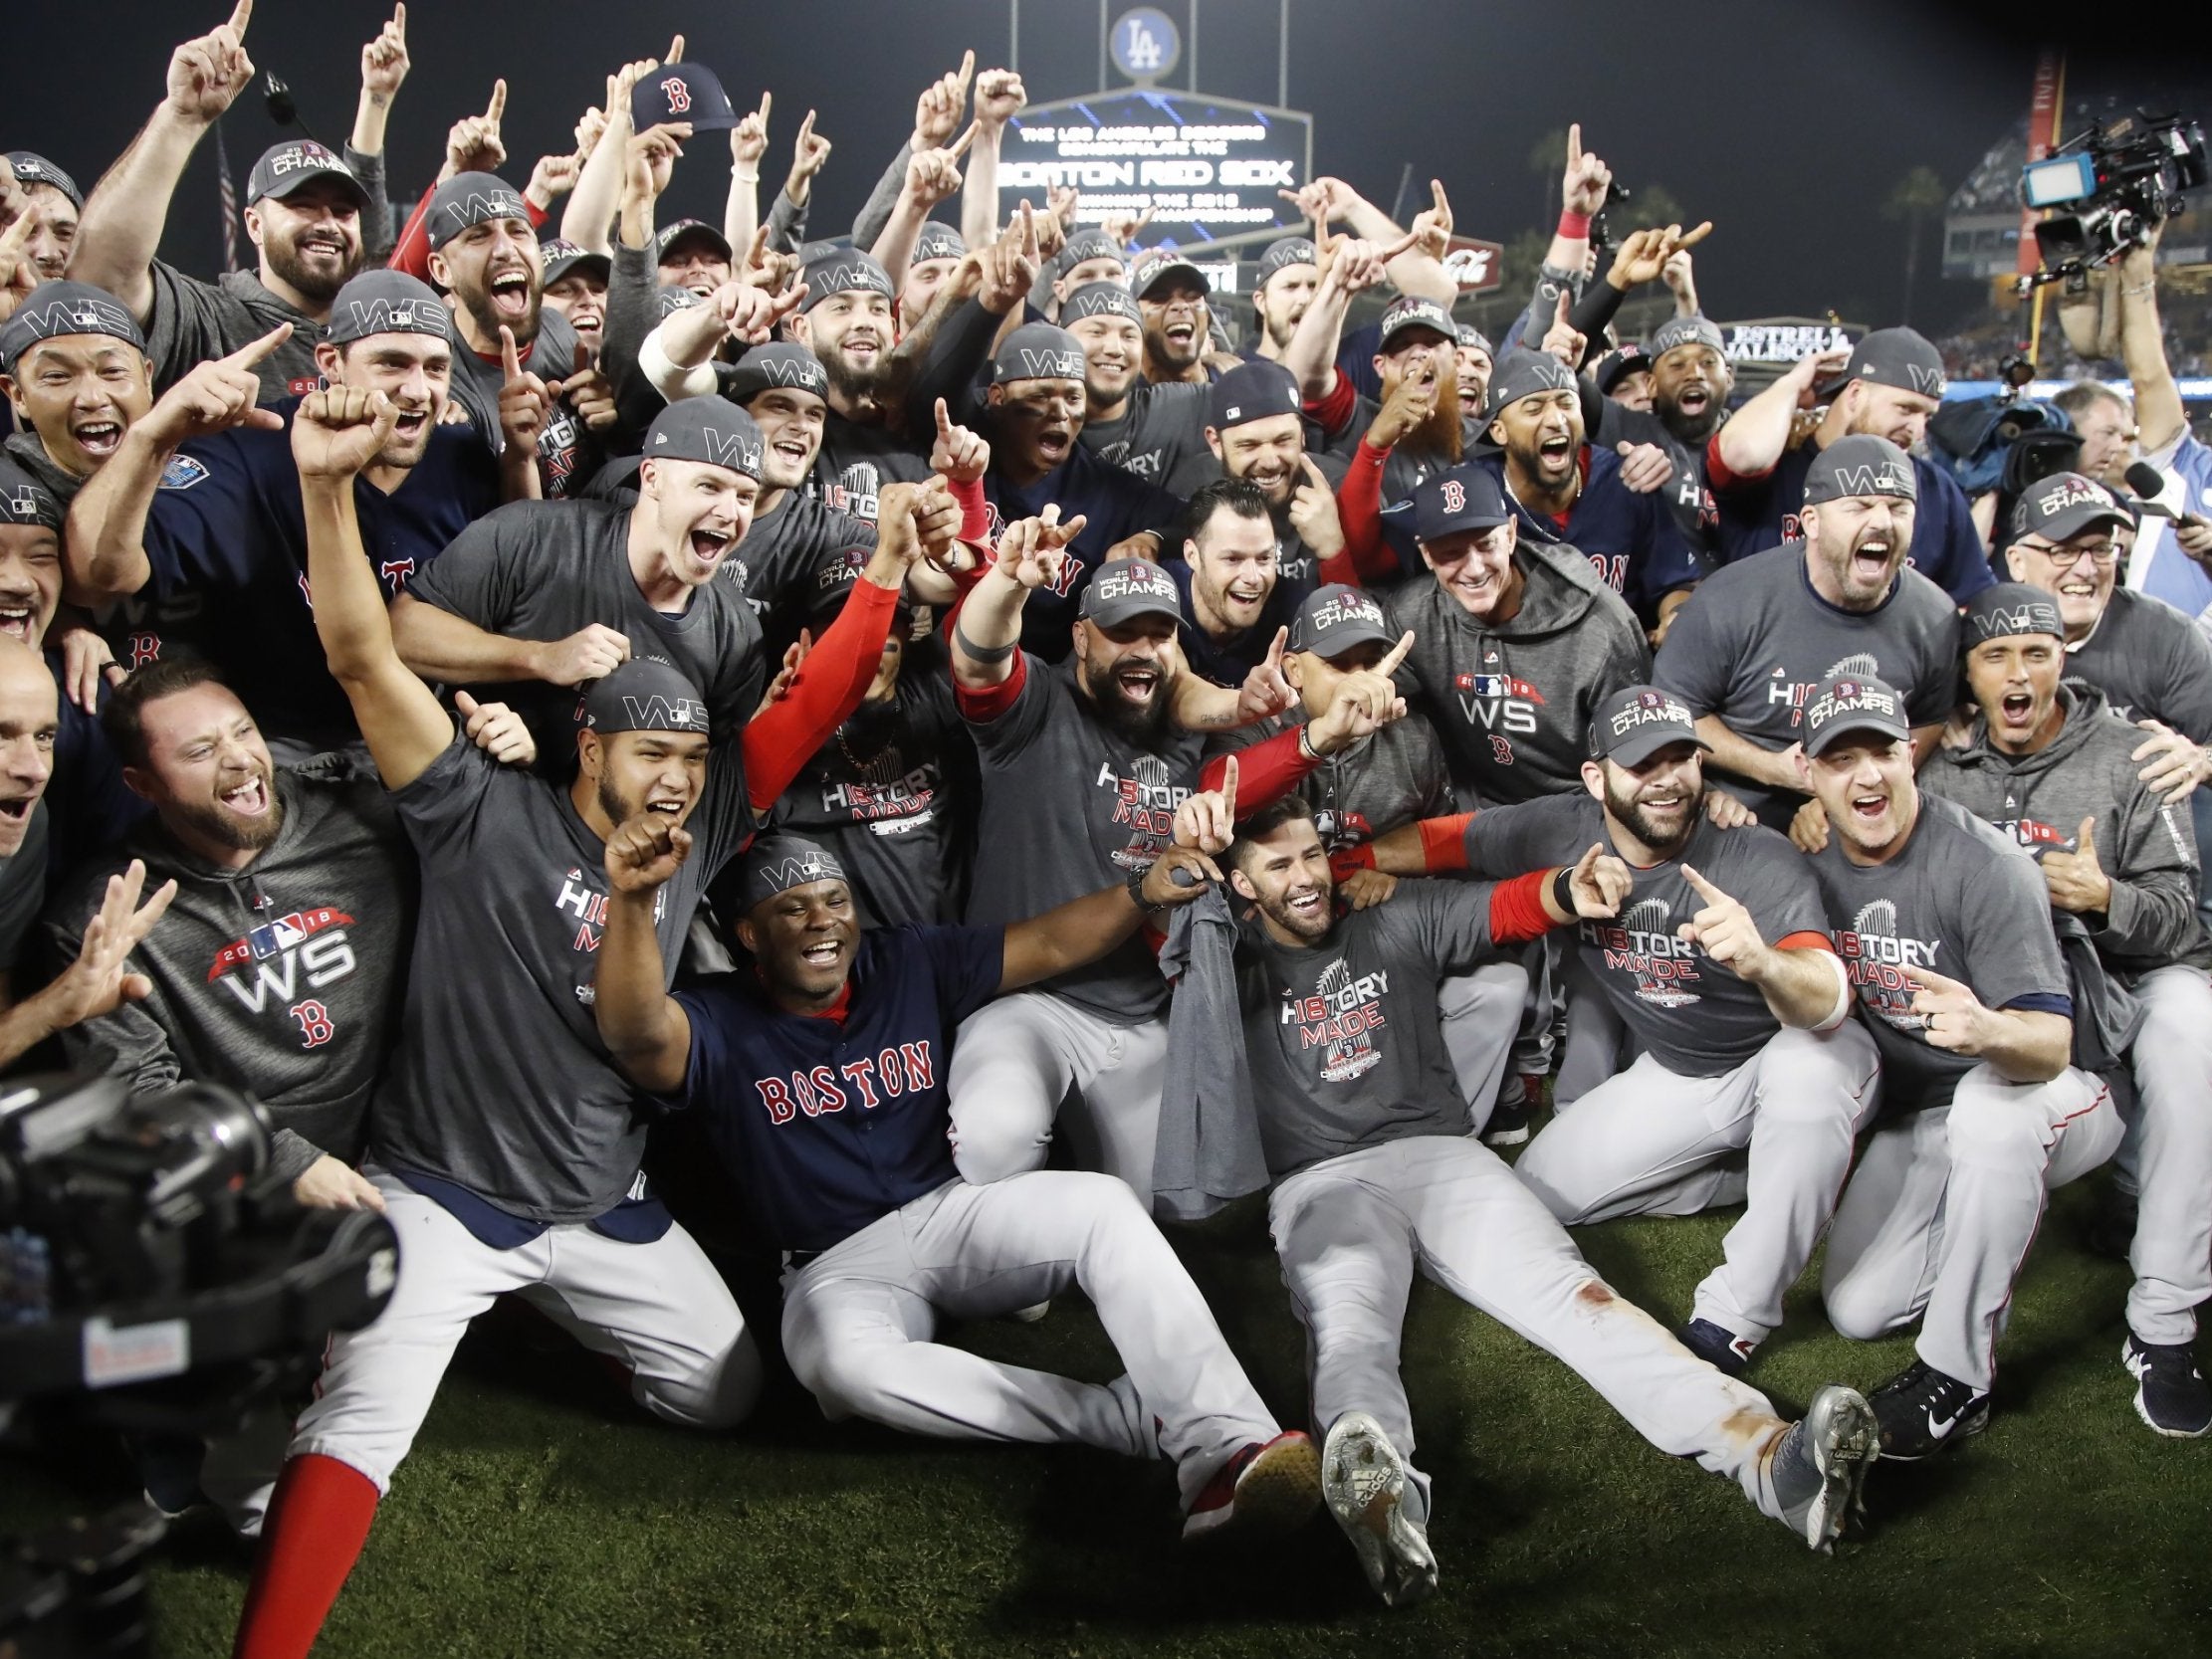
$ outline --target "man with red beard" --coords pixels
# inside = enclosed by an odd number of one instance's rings
[[[1337,336],[1350,297],[1379,281],[1381,265],[1372,248],[1350,242],[1341,246],[1294,339],[1286,365],[1299,380],[1306,414],[1319,425],[1329,448],[1352,463],[1338,494],[1346,530],[1363,557],[1371,555],[1379,507],[1406,500],[1423,480],[1458,464],[1470,437],[1461,419],[1457,392],[1456,325],[1435,301],[1403,297],[1384,311],[1374,364],[1383,384],[1380,406],[1361,396],[1333,364]],[[1349,572],[1328,579],[1356,580]]]
[[[229,22],[176,48],[169,62],[166,99],[86,202],[71,259],[73,277],[115,294],[145,327],[156,390],[166,390],[203,361],[232,353],[283,323],[293,324],[291,337],[256,367],[262,401],[304,393],[320,383],[313,350],[334,296],[364,265],[362,218],[372,196],[347,160],[310,139],[291,139],[266,150],[249,175],[244,226],[259,255],[254,271],[229,273],[216,285],[190,278],[154,258],[172,196],[197,143],[254,77],[243,42],[253,0],[240,0]],[[359,156],[380,175],[381,156]]]
[[[1146,313],[1121,285],[1104,282],[1079,289],[1066,298],[1060,311],[1060,322],[1082,345],[1085,357],[1085,415],[1079,441],[1099,457],[1151,482],[1162,483],[1191,456],[1204,453],[1208,389],[1205,384],[1176,381],[1158,384],[1146,378],[1142,368],[1151,350]]]
[[[283,339],[282,327],[244,350],[200,366],[156,401],[73,504],[67,548],[68,596],[91,606],[135,596],[146,608],[123,621],[119,652],[133,668],[187,639],[218,665],[283,758],[290,760],[355,739],[349,706],[322,664],[306,582],[306,524],[287,432],[298,402],[259,408],[256,367]],[[398,415],[383,449],[354,482],[355,504],[379,581],[388,597],[422,574],[473,519],[499,505],[496,466],[472,432],[442,423],[456,354],[447,308],[426,285],[396,272],[371,270],[341,289],[313,361],[332,385],[383,392]]]

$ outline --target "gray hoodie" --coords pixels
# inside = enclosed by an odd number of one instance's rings
[[[2051,850],[2077,851],[2080,825],[2094,816],[2097,855],[2113,888],[2109,913],[2081,917],[2104,966],[2124,978],[2176,962],[2212,967],[2212,946],[2197,916],[2198,862],[2187,810],[2170,806],[2140,782],[2131,752],[2141,740],[2139,730],[2112,717],[2102,693],[2078,680],[2067,680],[2057,694],[2066,719],[2052,743],[2033,755],[2007,756],[1989,746],[1985,720],[1977,714],[1966,749],[1937,748],[1919,774],[1920,785],[1995,825],[2039,857]]]

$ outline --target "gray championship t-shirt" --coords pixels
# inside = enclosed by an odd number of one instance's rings
[[[756,707],[766,683],[761,627],[738,585],[717,576],[692,592],[686,610],[673,616],[654,610],[639,590],[626,552],[630,509],[607,501],[510,503],[471,524],[408,589],[413,596],[498,636],[554,642],[595,623],[617,629],[629,639],[633,655],[663,656],[705,693],[718,739],[738,729]],[[538,742],[542,766],[560,772],[572,765],[580,720],[579,690],[524,681],[481,689],[484,696],[506,702],[524,716]]]
[[[1324,757],[1294,788],[1312,808],[1319,835],[1332,853],[1361,845],[1408,823],[1452,812],[1451,786],[1442,748],[1427,719],[1411,710],[1405,717],[1338,753]],[[1208,755],[1236,752],[1305,723],[1274,717],[1208,740]]]
[[[2017,844],[1958,805],[1922,790],[1917,821],[1902,851],[1880,866],[1851,864],[1836,833],[1812,860],[1841,954],[1881,1057],[1884,1114],[1945,1107],[1959,1079],[1978,1061],[1928,1044],[1910,1006],[1917,989],[1902,968],[1923,968],[1969,985],[1985,1007],[2072,1014],[2069,981],[2050,918],[2045,883],[2035,863]]]
[[[890,431],[887,426],[860,424],[831,409],[825,412],[822,444],[807,490],[824,505],[875,525],[878,518],[877,499],[884,484],[922,482],[932,475],[928,460],[930,445]]]
[[[558,1225],[597,1218],[630,1193],[646,1136],[630,1089],[599,1040],[593,1016],[596,958],[605,919],[604,844],[580,818],[566,790],[537,775],[505,768],[459,739],[391,800],[420,860],[422,900],[399,1039],[372,1115],[370,1154],[387,1165],[455,1182],[510,1215]],[[739,743],[719,743],[709,761],[704,792],[689,820],[694,850],[655,904],[655,929],[670,979],[702,887],[750,839],[751,821]]]
[[[1580,962],[1643,1048],[1679,1077],[1717,1077],[1751,1061],[1781,1027],[1758,989],[1676,933],[1705,904],[1681,873],[1685,864],[1747,908],[1763,938],[1772,946],[1832,948],[1821,892],[1803,857],[1782,836],[1760,827],[1720,831],[1701,816],[1681,854],[1647,868],[1630,865],[1634,885],[1617,918],[1575,924]],[[1607,835],[1602,805],[1585,792],[1478,812],[1464,834],[1469,871],[1495,880],[1573,862]]]
[[[488,358],[470,347],[460,336],[457,325],[452,343],[451,398],[467,412],[471,424],[497,457],[505,448],[498,407],[505,376],[504,363],[497,352]],[[563,499],[583,489],[586,432],[570,405],[563,400],[553,405],[538,443],[541,479],[548,498]],[[577,336],[564,315],[548,306],[542,310],[538,335],[521,353],[521,367],[549,384],[566,380],[573,373]]]
[[[1139,379],[1131,384],[1123,416],[1113,421],[1086,419],[1078,440],[1103,460],[1161,486],[1194,454],[1209,454],[1206,438],[1212,386],[1178,381],[1158,385]]]
[[[788,631],[794,631],[813,603],[813,585],[832,555],[858,550],[862,561],[876,548],[876,523],[832,508],[798,491],[789,491],[770,514],[756,515],[743,540],[726,556],[716,580],[733,585],[767,626],[774,626],[774,613],[785,612],[793,618]]]
[[[264,286],[254,271],[233,271],[210,285],[157,260],[149,266],[152,300],[145,330],[157,397],[202,362],[234,353],[288,321],[295,331],[256,367],[262,404],[320,389],[324,378],[314,359],[314,347],[324,336],[324,324],[288,304]]]
[[[2078,644],[2068,645],[2067,675],[2085,680],[2104,694],[2112,714],[2128,723],[2153,718],[2201,744],[2212,742],[2212,643],[2186,615],[2160,598],[2117,587],[2093,633]]]
[[[1246,1054],[1267,1167],[1277,1178],[1336,1155],[1414,1136],[1465,1136],[1469,1112],[1439,1033],[1438,982],[1498,954],[1488,933],[1491,890],[1486,884],[1408,883],[1383,905],[1341,916],[1326,940],[1309,948],[1279,945],[1255,919],[1244,924],[1235,955]]]
[[[1173,840],[1174,811],[1197,785],[1202,739],[1168,725],[1153,747],[1143,746],[1098,718],[1076,688],[1074,661],[1051,667],[1024,653],[1019,660],[1024,679],[1011,707],[993,720],[968,722],[980,756],[982,798],[975,877],[965,920],[978,926],[1021,922],[1146,871]],[[1037,987],[1058,993],[1114,1024],[1135,1025],[1163,1014],[1168,990],[1142,937],[1132,937],[1096,962],[1045,980]]]
[[[1775,752],[1802,740],[1802,713],[1826,676],[1846,673],[1883,680],[1902,695],[1912,726],[1941,724],[1956,702],[1959,654],[1957,605],[1939,586],[1913,569],[1903,569],[1888,598],[1871,613],[1847,612],[1827,603],[1811,588],[1803,543],[1789,543],[1723,567],[1703,581],[1674,617],[1655,666],[1655,684],[1683,698],[1697,716],[1716,715],[1735,734]],[[1718,773],[1716,778],[1779,828],[1803,798]]]

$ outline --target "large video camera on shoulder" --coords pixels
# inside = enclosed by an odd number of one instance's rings
[[[2105,265],[2145,242],[2153,226],[2183,207],[2182,192],[2204,185],[2208,176],[2206,143],[2200,124],[2174,114],[2154,117],[2138,113],[2096,125],[2066,142],[2053,155],[2024,167],[2021,198],[2030,209],[2066,209],[2034,225],[2043,270],[2017,280],[2022,296],[2040,285],[2062,281],[2078,291],[2090,270]]]
[[[383,1311],[397,1278],[397,1237],[380,1213],[302,1208],[269,1164],[274,1130],[266,1110],[243,1094],[201,1083],[135,1096],[120,1079],[56,1076],[0,1086],[0,1429],[19,1408],[160,1434],[194,1434],[234,1428],[255,1408],[304,1389],[318,1372],[329,1334],[366,1326]],[[71,1655],[146,1651],[143,1560],[163,1535],[161,1517],[138,1505],[20,1544],[0,1539],[0,1653]]]

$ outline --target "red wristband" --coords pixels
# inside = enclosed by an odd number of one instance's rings
[[[1340,882],[1356,870],[1371,870],[1376,868],[1376,857],[1372,842],[1364,842],[1353,846],[1339,849],[1330,854],[1330,863],[1333,876]]]
[[[1432,873],[1465,870],[1469,866],[1465,845],[1466,826],[1475,814],[1466,813],[1417,821],[1417,825],[1426,869]]]
[[[1563,209],[1556,230],[1559,236],[1573,240],[1587,240],[1592,220],[1590,215]]]

